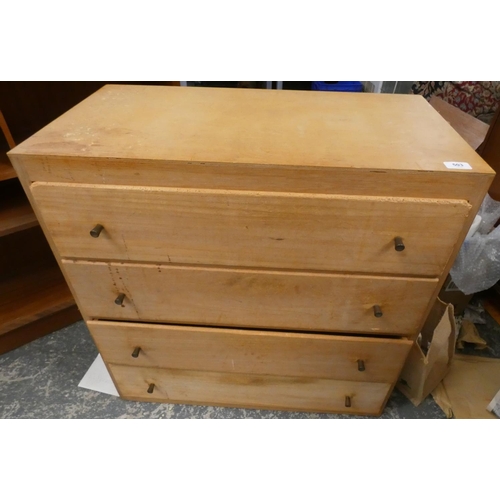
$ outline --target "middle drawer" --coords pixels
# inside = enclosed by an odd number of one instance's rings
[[[63,265],[85,314],[92,318],[238,327],[403,335],[416,333],[438,279],[390,277],[333,274],[328,273],[288,272],[224,268],[69,261],[63,259]]]

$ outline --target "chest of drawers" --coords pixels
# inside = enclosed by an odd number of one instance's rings
[[[363,414],[380,414],[494,175],[492,170],[420,96],[110,85],[103,88],[10,152],[10,157],[121,397],[135,400]],[[467,162],[468,169],[449,169],[444,162]]]

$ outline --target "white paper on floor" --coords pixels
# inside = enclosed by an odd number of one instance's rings
[[[119,395],[100,354],[99,354],[90,367],[78,385],[79,387],[115,396],[119,396]]]

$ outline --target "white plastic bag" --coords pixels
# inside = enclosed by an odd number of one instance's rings
[[[477,231],[482,234],[488,234],[493,229],[495,224],[500,218],[500,202],[494,200],[487,194],[483,201],[478,213],[481,218],[481,223]]]
[[[466,295],[476,293],[491,287],[500,280],[500,227],[494,228],[495,223],[500,219],[500,203],[494,200],[487,194],[473,224],[477,229],[469,232],[450,271],[451,278],[458,288]]]

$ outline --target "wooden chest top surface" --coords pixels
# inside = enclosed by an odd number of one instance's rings
[[[485,162],[421,96],[388,94],[317,92],[179,87],[107,85],[12,150],[13,155],[161,160],[168,163],[194,163],[333,167],[390,170],[429,171],[448,171],[443,162],[468,162],[473,168],[462,172],[494,174]]]

